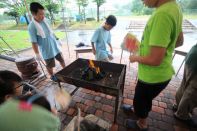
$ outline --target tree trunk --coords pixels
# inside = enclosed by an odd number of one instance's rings
[[[86,25],[86,17],[85,6],[84,8],[84,19]]]
[[[18,19],[18,17],[15,17],[16,26],[17,25],[19,24]]]
[[[99,10],[100,6],[98,4],[97,6],[97,22],[101,21],[100,20],[100,15]]]
[[[25,13],[24,15],[27,25],[29,25],[29,22]]]
[[[55,19],[53,13],[51,14],[52,16],[53,23],[55,26]]]
[[[81,12],[80,4],[78,8],[79,8],[79,14],[80,16]]]
[[[97,5],[97,22],[101,21],[100,20],[99,15],[99,5]]]
[[[53,25],[54,24],[53,19],[53,15],[51,11],[49,11],[51,23]]]

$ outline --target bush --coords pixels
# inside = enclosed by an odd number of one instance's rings
[[[95,18],[91,17],[85,19],[88,21],[95,21]]]

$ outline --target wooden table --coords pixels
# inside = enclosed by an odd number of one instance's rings
[[[79,56],[77,55],[80,53],[87,53],[92,52],[92,47],[90,46],[86,47],[88,46],[84,47],[75,48],[74,50],[76,53],[76,60]]]

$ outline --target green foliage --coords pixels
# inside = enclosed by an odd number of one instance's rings
[[[178,0],[178,1],[184,10],[185,9],[197,9],[197,0]]]
[[[19,16],[19,14],[15,11],[11,11],[9,12],[5,12],[6,15],[10,16],[15,17],[15,18]]]
[[[152,14],[153,10],[154,9],[149,8],[144,6],[142,1],[140,0],[133,0],[131,6],[131,12],[138,15],[148,15]]]
[[[8,0],[4,2],[1,2],[0,0],[0,7],[8,8],[10,11],[8,12],[12,12],[8,14],[13,14],[13,12],[15,12],[19,15],[17,16],[22,16],[27,13],[25,2],[22,0],[21,1],[15,0]],[[48,10],[49,14],[49,15],[51,22],[54,22],[54,14],[57,13],[58,13],[59,9],[59,4],[58,2],[60,1],[48,0],[26,0],[26,3],[28,7],[29,7],[29,6],[31,2],[35,2],[35,1],[40,3]]]
[[[79,15],[82,15],[83,12],[83,15],[85,10],[82,11],[84,12],[81,11],[81,7],[83,7],[84,10],[85,8],[85,6],[86,8],[88,4],[88,0],[76,0],[77,4],[79,8]]]
[[[77,5],[79,6],[86,7],[88,4],[88,0],[77,0]]]
[[[97,5],[99,7],[107,1],[105,0],[93,0],[93,3],[94,1]]]
[[[97,22],[101,21],[100,20],[99,15],[100,17],[100,13],[99,10],[100,6],[106,2],[106,0],[91,0],[96,3],[97,7]]]
[[[2,2],[0,2],[0,8],[4,8],[5,6],[6,5]]]
[[[49,16],[52,23],[54,23],[55,17],[54,19],[54,14],[59,12],[60,6],[58,2],[56,0],[56,2],[52,0],[44,0],[46,1],[40,0],[40,4],[42,1],[43,5],[44,6],[45,6],[49,13]]]
[[[83,16],[83,20],[85,21],[86,24],[86,11],[85,6],[86,8],[88,4],[88,0],[78,0],[76,1],[79,8],[79,15]],[[82,11],[81,8],[81,7],[83,7]]]

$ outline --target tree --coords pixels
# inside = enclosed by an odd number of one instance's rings
[[[195,0],[178,0],[178,1],[184,9],[197,9],[197,1]]]
[[[15,11],[8,11],[10,12],[5,12],[3,13],[9,16],[14,17],[16,24],[17,26],[19,22],[18,20],[19,14]]]
[[[106,2],[106,0],[93,0],[93,2],[95,2],[97,6],[97,22],[101,21],[100,20],[99,16],[100,16],[99,10],[100,6]]]
[[[137,0],[133,0],[131,6],[131,12],[137,14],[137,15],[141,14],[142,9],[143,11],[144,6],[142,2],[143,1]]]
[[[59,9],[59,4],[55,3],[54,3],[50,0],[48,0],[45,4],[45,6],[49,12],[49,16],[52,24],[53,22],[55,25],[55,21],[54,14],[57,13],[58,13]]]
[[[135,13],[133,14],[142,15],[149,15],[154,11],[152,10],[154,9],[150,8],[144,6],[142,1],[138,0],[133,0],[132,3],[131,8],[131,12]]]
[[[0,2],[0,8],[4,8],[4,6],[3,2]]]
[[[86,24],[86,9],[84,8],[86,8],[88,4],[88,0],[77,0],[77,4],[79,8],[79,14],[81,17],[82,15],[85,22]],[[81,7],[83,7],[83,10],[81,10]]]
[[[16,15],[17,12],[19,18],[19,16],[24,16],[26,20],[26,21],[28,25],[28,22],[26,14],[27,12],[24,0],[11,0],[3,1],[5,0],[0,0],[0,7],[8,8],[10,11],[8,12],[12,12],[12,13],[7,13],[9,14],[13,14],[13,12],[14,10]],[[36,1],[40,3],[44,6],[45,6],[49,13],[49,19],[50,19],[53,24],[55,20],[54,16],[54,13],[57,13],[59,10],[59,5],[57,1],[53,0],[38,0]],[[31,1],[32,2],[36,0],[26,0],[26,4],[29,5],[30,5]]]
[[[189,14],[193,13],[196,14],[197,12],[197,1],[195,0],[177,0],[177,1],[180,5],[181,6],[184,13],[191,13]]]
[[[8,8],[9,10],[10,11],[6,12],[7,15],[12,16],[15,18],[16,21],[17,19],[16,24],[18,24],[18,20],[19,18],[17,17],[24,16],[26,20],[27,25],[28,24],[28,20],[26,14],[27,11],[26,10],[25,4],[23,0],[7,0],[2,2],[2,0],[0,2],[0,3],[4,3],[2,4],[3,6],[3,8]],[[25,0],[29,3],[33,1],[34,0]]]
[[[77,0],[78,10],[78,14],[81,15],[81,8],[82,2],[81,4],[82,1],[81,0]]]

